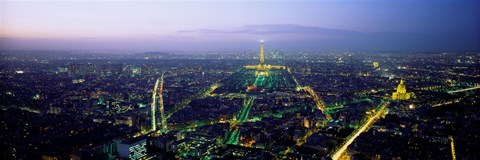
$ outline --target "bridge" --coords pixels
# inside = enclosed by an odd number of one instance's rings
[[[363,132],[367,131],[370,126],[378,119],[379,119],[384,112],[386,107],[388,106],[390,102],[388,101],[382,101],[379,106],[373,114],[372,116],[366,117],[366,118],[360,126],[360,127],[353,131],[345,140],[331,151],[328,155],[328,157],[330,157],[334,160],[338,160],[342,154],[344,152],[345,152],[349,145],[354,142],[355,139]]]

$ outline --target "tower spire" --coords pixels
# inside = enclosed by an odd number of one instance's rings
[[[286,66],[284,66],[265,64],[265,59],[264,46],[264,42],[262,41],[260,41],[260,58],[259,56],[260,63],[255,65],[250,65],[244,66],[245,68],[250,69],[255,69],[255,76],[262,75],[269,76],[269,70],[274,69],[286,69]]]
[[[264,66],[265,65],[264,62],[264,57],[265,59],[264,54],[264,46],[263,41],[261,41],[260,48],[260,66]]]

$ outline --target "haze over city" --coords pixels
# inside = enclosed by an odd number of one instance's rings
[[[253,46],[261,40],[268,42],[271,49],[294,51],[366,50],[395,51],[470,51],[480,49],[480,2],[473,0],[368,0],[352,1],[348,0],[294,1],[289,0],[273,1],[268,0],[228,1],[209,0],[205,1],[166,1],[114,1],[42,0],[1,0],[0,5],[1,12],[0,49],[15,50],[111,50],[134,51],[234,51],[255,50]]]

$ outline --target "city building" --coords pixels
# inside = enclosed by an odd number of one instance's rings
[[[395,100],[408,100],[414,97],[414,93],[412,92],[408,92],[406,91],[406,87],[404,83],[404,80],[402,79],[401,78],[400,83],[397,87],[397,88],[396,92],[392,93],[392,99]]]
[[[373,65],[374,69],[379,69],[379,62],[375,61],[374,60]]]
[[[117,148],[120,157],[122,158],[126,158],[134,160],[141,159],[147,156],[147,151],[146,146],[147,142],[146,139],[142,138],[137,138],[139,139],[132,139],[125,141],[121,142],[123,143],[118,144],[118,150]]]

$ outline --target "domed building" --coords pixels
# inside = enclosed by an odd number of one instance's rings
[[[392,93],[392,99],[395,100],[409,100],[409,99],[414,97],[414,93],[412,92],[407,93],[406,91],[406,87],[404,83],[403,79],[401,79],[400,83],[397,87],[397,88],[396,92]]]

